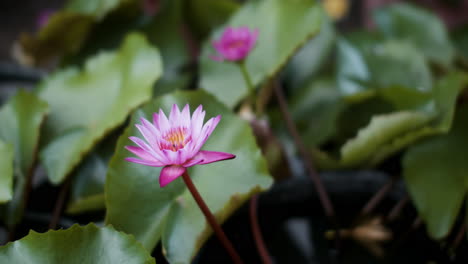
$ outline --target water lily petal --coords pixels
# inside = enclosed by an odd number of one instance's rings
[[[162,169],[160,174],[159,181],[160,187],[164,187],[171,182],[183,174],[186,170],[187,169],[181,166],[174,165],[172,166],[167,166]]]
[[[169,164],[171,164],[170,163],[167,157],[163,155],[159,152],[157,152],[154,150],[149,146],[141,139],[137,137],[132,137],[134,136],[128,138],[131,140],[141,148],[145,151],[152,155],[158,160],[164,163]]]
[[[169,121],[171,125],[172,123],[172,127],[179,127],[180,125],[180,111],[177,105],[178,104],[173,104],[172,108],[169,115]]]
[[[158,124],[159,130],[161,133],[162,134],[166,133],[169,129],[170,131],[171,126],[166,116],[162,110],[160,108],[158,116]]]
[[[159,163],[163,166],[165,165],[148,152],[141,148],[136,146],[125,146],[125,148],[140,158],[147,161]]]
[[[192,146],[192,152],[193,154],[198,153],[198,152],[209,137],[220,121],[221,117],[220,115],[219,115],[214,118],[212,118],[206,122],[206,123],[203,127],[201,132],[199,136],[194,142]]]
[[[232,154],[223,152],[210,151],[206,151],[202,150],[192,159],[196,159],[201,160],[197,165],[202,165],[224,160],[231,159],[235,158],[236,156]]]
[[[195,141],[199,136],[201,132],[202,126],[203,128],[203,123],[205,115],[205,111],[203,111],[203,109],[202,105],[199,105],[192,115],[191,124],[191,130],[192,140],[194,140]]]
[[[190,108],[189,104],[186,104],[182,111],[180,116],[181,126],[185,128],[190,129],[191,120],[190,115]]]
[[[159,162],[153,161],[142,160],[137,158],[129,157],[128,157],[124,160],[131,162],[140,164],[148,166],[157,167],[161,167],[166,165]]]

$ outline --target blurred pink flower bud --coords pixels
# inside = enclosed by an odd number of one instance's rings
[[[44,27],[45,26],[46,26],[49,21],[51,16],[56,12],[56,10],[50,9],[44,9],[39,12],[39,13],[36,20],[36,24],[39,29]]]
[[[227,27],[222,34],[219,40],[213,42],[213,45],[216,50],[218,54],[217,56],[210,56],[211,59],[218,61],[222,61],[226,60],[231,61],[240,61],[246,58],[249,54],[255,45],[258,37],[259,32],[258,29],[252,30],[245,26],[237,28],[231,27]]]

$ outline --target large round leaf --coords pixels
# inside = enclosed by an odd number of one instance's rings
[[[455,53],[454,48],[450,41],[447,30],[441,20],[435,15],[430,12],[407,3],[397,3],[378,10],[375,15],[377,25],[382,32],[389,38],[395,38],[407,41],[412,44],[426,56],[430,60],[434,62],[447,67],[452,63]]]
[[[159,168],[145,166],[124,161],[125,157],[132,156],[123,146],[134,144],[127,138],[132,135],[140,136],[134,124],[139,121],[139,117],[152,118],[152,113],[161,108],[167,113],[175,102],[181,107],[189,102],[193,111],[200,103],[206,108],[207,117],[222,114],[222,120],[209,139],[203,149],[233,153],[237,156],[235,159],[206,165],[195,166],[189,169],[189,173],[210,208],[220,222],[225,220],[245,201],[254,193],[269,187],[273,181],[267,171],[266,164],[256,143],[249,125],[228,110],[211,96],[202,91],[194,92],[177,92],[157,99],[136,112],[129,126],[119,140],[116,152],[110,163],[106,183],[106,206],[107,210],[106,223],[111,224],[120,230],[133,234],[149,250],[153,249],[158,241],[162,239],[165,254],[171,263],[188,263],[212,232],[181,178],[177,179],[164,188],[160,188],[158,182]]]
[[[228,26],[246,26],[260,31],[257,44],[245,61],[247,69],[251,76],[253,84],[257,85],[267,78],[275,74],[283,66],[299,47],[315,34],[318,33],[322,15],[317,3],[312,0],[293,0],[289,1],[279,0],[264,0],[260,1],[251,1],[245,4],[230,20],[224,27],[216,31],[204,46],[201,59],[201,87],[214,95],[222,102],[231,108],[248,94],[248,89],[237,64],[212,61],[208,56],[215,53],[211,42],[220,36],[222,30]]]
[[[24,207],[24,192],[26,187],[27,177],[31,177],[33,163],[36,156],[39,141],[40,127],[48,111],[48,107],[47,103],[41,100],[34,94],[21,90],[4,106],[0,110],[0,139],[10,144],[14,147],[14,153],[15,167],[14,171],[15,181],[15,190],[13,200],[6,206],[6,223],[10,226],[14,225],[20,218]]]
[[[48,144],[41,152],[41,158],[50,178],[53,183],[60,183],[73,168],[80,162],[84,155],[92,149],[93,145],[111,130],[123,122],[131,110],[150,98],[153,84],[161,74],[162,68],[159,52],[153,47],[139,34],[129,34],[125,40],[121,48],[115,52],[102,53],[89,60],[81,71],[74,67],[68,68],[52,75],[42,83],[39,94],[51,106],[51,113],[45,125],[48,138]]]
[[[23,263],[46,264],[61,264],[65,263],[70,264],[96,263],[103,264],[150,264],[156,262],[145,249],[136,241],[134,237],[115,230],[111,227],[104,227],[100,228],[92,224],[85,226],[75,225],[66,230],[50,231],[42,234],[32,231],[25,237],[17,241],[8,243],[7,245],[0,247],[0,263]]]
[[[341,159],[338,161],[321,153],[318,164],[326,168],[341,167],[353,167],[364,164],[374,166],[389,156],[422,138],[436,134],[447,133],[451,127],[457,97],[468,82],[468,75],[461,72],[451,72],[442,78],[434,85],[433,90],[423,96],[414,96],[405,98],[396,103],[398,96],[408,95],[408,91],[417,91],[415,90],[406,90],[390,89],[393,93],[390,99],[386,94],[386,97],[398,107],[407,108],[402,110],[385,114],[374,115],[368,124],[360,129],[356,136],[347,140],[347,141],[341,148]],[[351,115],[359,116],[356,112]],[[356,123],[356,117],[352,120]]]
[[[421,216],[427,224],[427,228],[430,235],[435,238],[441,238],[447,235],[453,225],[468,191],[468,164],[466,160],[466,150],[468,147],[468,108],[465,104],[457,112],[455,121],[451,131],[447,134],[432,138],[410,148],[404,158],[403,167],[404,169],[403,174],[410,193]]]

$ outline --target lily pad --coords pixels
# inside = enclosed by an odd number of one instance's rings
[[[137,1],[133,0],[98,0],[94,1],[78,0],[70,0],[62,10],[52,14],[48,22],[38,33],[34,34],[23,33],[20,37],[20,43],[22,51],[30,64],[40,64],[48,60],[57,55],[71,54],[77,52],[85,41],[94,24],[100,21],[109,13],[117,9],[125,10],[136,9],[131,7],[137,6]]]
[[[188,102],[193,110],[202,103],[208,116],[222,115],[221,121],[202,149],[232,153],[237,156],[235,159],[206,165],[195,166],[189,169],[189,173],[202,196],[220,223],[224,222],[233,212],[253,194],[269,187],[272,183],[272,179],[268,173],[266,163],[262,156],[248,123],[242,120],[204,91],[176,92],[156,99],[135,112],[129,126],[119,139],[117,149],[110,163],[106,183],[106,223],[111,224],[119,230],[132,234],[149,250],[153,249],[158,241],[162,240],[163,251],[170,263],[189,263],[212,232],[199,209],[180,177],[164,188],[159,187],[158,178],[161,168],[151,167],[124,161],[125,157],[132,156],[123,146],[133,144],[127,137],[140,134],[134,124],[142,117],[151,119],[152,113],[162,108],[167,114],[173,103],[177,103],[181,107]]]
[[[370,79],[370,72],[362,52],[360,50],[344,39],[339,39],[337,43],[337,85],[343,95],[349,96],[360,97],[360,95],[371,92],[362,82],[367,81]]]
[[[77,170],[76,175],[74,175],[70,196],[70,201],[67,209],[67,213],[72,214],[76,214],[91,211],[100,210],[105,208],[104,191],[105,178],[107,171],[107,162],[97,153],[92,152],[82,163]]]
[[[410,193],[421,217],[426,223],[428,232],[433,238],[438,239],[442,238],[449,233],[461,208],[463,202],[468,192],[468,168],[466,160],[466,148],[468,148],[468,107],[464,105],[458,109],[452,130],[447,134],[434,137],[424,141],[410,148],[404,157],[403,166],[403,174]]]
[[[334,25],[324,10],[321,11],[322,18],[322,25],[318,34],[304,45],[291,59],[285,69],[284,79],[288,86],[294,89],[306,84],[307,81],[315,77],[324,64],[329,62],[329,58],[335,48],[336,36],[337,34],[335,30]]]
[[[11,200],[13,195],[13,164],[14,152],[12,146],[0,140],[0,154],[2,158],[0,161],[0,203],[4,203]]]
[[[17,241],[8,243],[7,245],[0,247],[0,263],[25,263],[48,264],[61,264],[66,263],[70,264],[95,263],[155,264],[155,260],[151,256],[135,239],[133,236],[117,231],[111,227],[98,227],[93,224],[82,226],[76,224],[66,230],[50,231],[43,234],[32,231],[25,237]]]
[[[6,220],[7,225],[12,226],[18,221],[22,214],[24,207],[24,194],[26,186],[27,177],[31,177],[33,163],[37,155],[37,151],[39,142],[40,128],[48,112],[48,107],[47,103],[39,99],[36,95],[21,89],[16,95],[11,98],[9,102],[0,109],[0,139],[13,146],[14,151],[15,169],[14,168],[15,188],[13,200],[6,207]]]
[[[200,60],[201,74],[201,88],[211,93],[219,100],[230,108],[236,106],[249,92],[238,65],[227,62],[217,62],[210,59],[208,55],[216,53],[211,42],[218,37],[226,26],[245,26],[259,30],[259,37],[256,45],[245,61],[246,67],[255,86],[279,71],[302,45],[313,36],[319,32],[322,15],[319,5],[314,0],[297,0],[293,1],[273,0],[267,1],[250,1],[241,7],[233,16],[226,25],[214,32],[209,40],[204,45]]]
[[[196,1],[186,0],[184,2],[184,14],[187,18],[187,23],[194,31],[199,39],[205,39],[211,31],[220,25],[225,23],[228,18],[238,9],[240,5],[237,1],[233,0],[200,0]]]
[[[421,98],[415,97],[415,101],[406,102],[405,106],[414,106],[414,108],[408,107],[408,109],[384,114],[375,115],[366,127],[361,128],[356,136],[348,140],[341,148],[341,159],[335,160],[324,153],[320,153],[320,159],[317,164],[324,168],[333,168],[354,167],[365,164],[374,166],[396,152],[414,143],[424,137],[439,134],[447,133],[451,127],[457,97],[468,82],[468,75],[461,72],[452,72],[443,77],[437,82],[426,101]]]
[[[423,9],[407,3],[396,3],[377,10],[374,15],[378,28],[384,33],[386,37],[393,39],[397,39],[406,41],[422,52],[426,58],[442,66],[449,67],[453,61],[455,52],[448,35],[448,31],[445,27],[443,22],[435,15]]]
[[[181,30],[187,25],[184,25],[183,9],[185,2],[181,0],[161,1],[161,9],[158,15],[154,16],[152,20],[142,28],[149,41],[157,46],[160,50],[164,66],[164,71],[162,77],[155,86],[153,96],[164,94],[180,88],[185,88],[191,79],[192,75],[188,69],[190,64],[190,59],[189,48],[187,43],[183,36],[184,32]]]
[[[70,67],[51,75],[40,85],[39,96],[50,104],[51,113],[45,125],[47,140],[47,144],[40,153],[42,162],[48,173],[49,179],[55,184],[62,182],[75,166],[83,159],[84,155],[90,151],[94,145],[110,131],[124,122],[129,112],[150,98],[154,82],[160,77],[162,69],[161,60],[158,50],[151,46],[141,35],[134,33],[128,35],[119,50],[114,52],[103,52],[87,61],[83,69],[79,70],[75,67]]]

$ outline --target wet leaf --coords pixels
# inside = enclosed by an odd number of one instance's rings
[[[43,233],[39,233],[32,231],[24,238],[0,247],[0,263],[35,263],[60,264],[67,263],[71,264],[94,263],[104,263],[149,264],[156,262],[147,251],[137,242],[133,236],[121,232],[115,231],[111,226],[103,227],[98,227],[93,224],[89,224],[85,226],[80,226],[76,224],[66,230],[50,231]]]
[[[226,26],[247,26],[260,32],[256,46],[245,61],[247,69],[255,86],[276,73],[287,63],[297,49],[301,47],[306,41],[319,32],[322,14],[318,4],[311,0],[296,0],[291,3],[283,0],[270,0],[268,1],[250,1],[240,8],[233,16],[226,25],[214,32],[211,37],[204,45],[200,60],[201,74],[201,88],[211,93],[219,100],[230,108],[235,106],[248,94],[248,90],[238,65],[233,63],[212,61],[208,56],[216,53],[211,42],[219,36]]]
[[[48,173],[49,179],[55,184],[62,182],[65,178],[101,138],[124,121],[130,111],[151,97],[152,87],[161,74],[162,68],[159,52],[153,47],[139,34],[129,34],[118,51],[102,53],[88,60],[83,69],[79,70],[75,67],[69,67],[50,76],[41,84],[39,96],[48,102],[51,108],[51,113],[45,125],[48,137],[47,144],[41,151],[41,159]]]
[[[123,159],[131,155],[123,146],[133,144],[127,137],[133,135],[140,136],[134,124],[142,117],[151,119],[152,113],[161,108],[167,113],[174,102],[181,107],[189,102],[193,111],[200,103],[205,107],[207,118],[221,113],[222,119],[203,149],[227,152],[235,154],[236,158],[232,160],[191,167],[189,173],[208,206],[216,216],[219,222],[223,222],[244,202],[253,194],[269,187],[273,181],[267,171],[266,163],[261,154],[248,124],[236,116],[211,96],[202,91],[194,92],[176,92],[156,99],[135,113],[129,126],[120,137],[115,155],[111,160],[106,183],[106,206],[107,210],[106,223],[111,224],[119,230],[132,234],[150,251],[161,239],[166,258],[172,263],[189,263],[212,232],[201,212],[180,177],[163,189],[159,187],[158,178],[161,169],[127,162]]]

